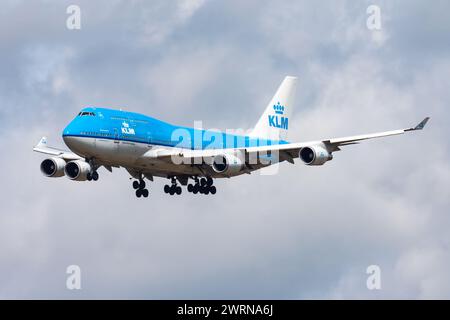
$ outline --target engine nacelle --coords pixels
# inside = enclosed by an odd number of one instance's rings
[[[43,174],[48,177],[60,177],[64,176],[64,171],[66,163],[62,158],[54,157],[46,159],[40,164],[40,169]]]
[[[307,165],[322,165],[326,162],[332,160],[333,158],[332,154],[326,150],[327,149],[319,145],[315,145],[317,146],[305,147],[304,147],[300,150],[299,155],[300,159]]]
[[[91,167],[87,162],[80,160],[75,160],[77,161],[72,161],[67,163],[64,170],[66,175],[69,179],[79,181],[83,181],[87,180],[87,174],[91,172]]]
[[[222,174],[228,176],[233,176],[239,174],[244,166],[244,162],[238,157],[234,155],[230,154],[225,154],[221,155],[218,155],[213,158],[211,166],[216,173]]]

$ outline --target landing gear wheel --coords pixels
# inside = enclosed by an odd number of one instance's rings
[[[95,182],[96,181],[99,179],[99,173],[98,175],[97,171],[94,171],[92,174],[92,178]]]
[[[135,180],[132,185],[135,190],[139,189],[140,187],[139,181]]]
[[[179,186],[178,185],[175,189],[175,193],[178,195],[181,195],[182,191],[181,187]]]
[[[143,197],[146,198],[149,196],[149,192],[148,189],[143,189],[141,192]]]
[[[217,191],[215,186],[211,186],[210,189],[210,193],[214,195],[215,193],[216,195],[216,191]]]
[[[170,186],[169,185],[165,185],[164,187],[164,191],[165,193],[169,193],[170,191]]]
[[[196,184],[195,186],[194,184],[193,191],[191,191],[195,194],[197,194],[199,192],[200,188],[198,184]]]
[[[139,190],[135,190],[137,191],[135,192],[137,197],[140,198],[143,194],[142,195],[142,190],[141,189],[137,189]]]
[[[175,189],[172,185],[172,187],[169,187],[169,193],[170,195],[174,195],[175,193]]]
[[[213,179],[211,177],[207,177],[207,180],[206,185],[208,186],[212,186],[213,184]]]
[[[139,183],[139,188],[141,189],[145,189],[146,185],[145,181],[144,180],[140,180]]]
[[[187,188],[188,192],[192,192],[194,187],[192,184],[188,184]]]
[[[202,187],[206,185],[207,184],[207,180],[205,178],[201,178],[200,180],[200,184]]]
[[[88,181],[92,181],[92,177],[91,173],[87,173],[87,176],[86,177]]]

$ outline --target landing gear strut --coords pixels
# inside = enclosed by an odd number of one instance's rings
[[[146,185],[145,181],[141,178],[139,180],[135,180],[132,185],[136,192],[135,192],[137,197],[139,198],[143,196],[145,198],[147,198],[149,196],[149,192],[147,188],[146,190]]]
[[[195,183],[193,184],[188,184],[187,188],[188,192],[194,193],[195,194],[199,193],[207,195],[207,194],[212,193],[210,194],[215,194],[217,190],[215,186],[213,186],[213,179],[210,177],[198,179],[200,178],[196,177],[194,179]]]
[[[165,185],[164,188],[164,192],[169,194],[171,195],[178,194],[176,195],[181,195],[182,191],[181,187],[177,185],[177,182],[175,177],[172,177],[171,180],[171,185]]]

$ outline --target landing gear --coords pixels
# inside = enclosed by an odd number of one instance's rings
[[[149,192],[148,189],[144,188],[146,187],[146,185],[145,181],[141,178],[140,180],[135,180],[132,185],[135,190],[136,197],[140,198],[141,197],[147,198],[149,196]]]
[[[176,178],[172,177],[171,180],[171,185],[165,185],[164,188],[164,192],[171,195],[178,194],[176,195],[181,195],[182,191],[181,187],[177,185],[177,183]]]
[[[213,179],[210,177],[198,179],[198,177],[194,178],[195,183],[193,184],[188,184],[187,188],[188,192],[194,193],[195,194],[199,193],[204,194],[206,195],[210,193],[212,194],[216,194],[216,190],[217,191],[215,186],[213,186]]]
[[[137,197],[140,198],[142,195],[145,199],[146,198],[149,196],[149,192],[148,189],[137,189],[136,192],[135,191]]]
[[[97,181],[99,179],[99,175],[97,171],[93,171],[92,173],[88,173],[86,178],[87,178],[88,181]]]
[[[96,181],[99,179],[99,175],[97,171],[97,169],[100,167],[95,163],[95,159],[93,158],[89,158],[91,159],[86,158],[85,161],[90,165],[91,169],[92,170],[88,173],[87,174],[86,179],[89,181]]]

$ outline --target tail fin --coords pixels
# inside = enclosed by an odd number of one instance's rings
[[[292,112],[295,91],[297,79],[297,77],[287,76],[283,81],[251,133],[251,136],[265,139],[282,140],[287,140],[288,131],[290,126],[289,119]]]

